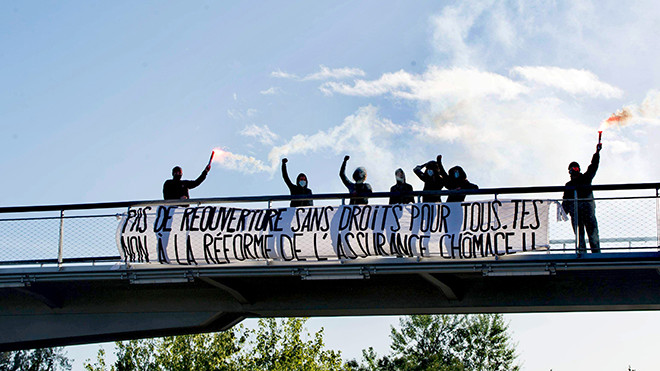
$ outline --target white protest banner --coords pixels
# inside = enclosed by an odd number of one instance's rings
[[[550,201],[536,200],[500,200],[458,203],[430,203],[387,205],[351,205],[266,209],[247,209],[213,205],[184,207],[170,206],[148,206],[131,208],[121,219],[116,235],[119,252],[123,260],[134,263],[190,265],[223,265],[243,262],[268,260],[290,262],[342,261],[371,257],[434,257],[452,260],[484,258],[522,253],[548,247],[548,214]]]

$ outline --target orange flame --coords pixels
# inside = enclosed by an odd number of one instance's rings
[[[601,123],[600,130],[603,130],[615,126],[621,127],[627,125],[633,117],[633,113],[629,107],[625,107],[622,109],[618,110],[607,119]]]
[[[227,157],[231,155],[232,154],[220,148],[214,148],[212,152],[210,161],[209,163],[213,162],[222,163]]]

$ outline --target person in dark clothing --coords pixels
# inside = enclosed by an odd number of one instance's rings
[[[308,183],[306,175],[303,173],[298,174],[296,180],[296,184],[293,184],[290,179],[288,174],[286,165],[289,159],[286,158],[282,158],[282,165],[281,169],[283,178],[286,184],[290,191],[291,195],[312,195],[312,190],[308,188]],[[290,205],[291,207],[306,206],[313,206],[313,200],[291,200]]]
[[[446,188],[449,190],[455,190],[478,189],[477,185],[469,182],[465,171],[459,166],[455,166],[450,169],[449,173],[445,172],[440,156],[438,156],[438,162],[440,173],[446,181]],[[465,199],[465,194],[450,194],[445,202],[463,202]]]
[[[183,173],[181,167],[177,166],[172,169],[172,179],[166,180],[163,186],[163,196],[165,200],[178,199],[189,199],[189,190],[198,186],[205,180],[208,173],[212,165],[208,164],[199,177],[195,180],[181,180]]]
[[[434,161],[430,161],[422,165],[419,165],[413,169],[414,173],[424,182],[424,191],[436,190],[439,191],[445,186],[445,180],[440,173],[439,169],[438,162]],[[422,197],[422,201],[426,203],[441,202],[441,197],[438,195],[426,195]],[[441,155],[436,158],[441,159]],[[425,167],[425,171],[421,170]]]
[[[399,204],[414,203],[414,197],[411,195],[407,195],[408,193],[413,191],[413,187],[410,184],[406,183],[405,172],[400,168],[395,171],[396,184],[390,188],[390,192],[399,194],[390,196],[389,204]]]
[[[569,214],[571,218],[571,223],[579,243],[578,248],[580,252],[586,252],[585,229],[589,240],[591,252],[596,253],[600,253],[600,246],[598,226],[595,214],[595,206],[593,191],[590,189],[577,189],[577,217],[575,214],[575,191],[569,190],[564,191],[562,206],[565,212]],[[599,143],[593,156],[590,164],[585,172],[581,174],[578,162],[570,162],[569,167],[570,181],[566,183],[566,186],[590,186],[599,166],[600,157],[599,153],[603,145]]]
[[[346,155],[340,169],[339,176],[351,195],[366,196],[373,194],[372,188],[369,183],[365,183],[367,177],[367,173],[365,167],[360,167],[356,168],[352,176],[355,183],[352,182],[346,177],[345,172],[347,162],[351,156]],[[368,198],[352,198],[349,204],[353,205],[356,204],[368,204]]]

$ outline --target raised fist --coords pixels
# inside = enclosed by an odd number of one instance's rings
[[[344,162],[348,161],[350,158],[349,154],[348,156],[347,154],[344,158]]]
[[[602,148],[602,143],[598,143],[600,144],[597,144],[597,152],[601,152],[600,151]]]
[[[282,161],[283,164],[285,164],[289,161],[288,160],[287,158],[283,158]]]
[[[442,155],[438,155],[436,158],[436,161],[439,163],[443,162],[442,161]]]

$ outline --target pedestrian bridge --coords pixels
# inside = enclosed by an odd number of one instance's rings
[[[161,232],[158,236],[157,253],[149,254],[140,237],[124,238],[122,234],[146,229],[147,211],[182,209],[181,225],[187,237],[212,218],[196,215],[206,210],[283,210],[291,199],[307,199],[300,196],[238,197],[188,200],[186,205],[161,201],[149,201],[94,204],[10,207],[0,209],[0,351],[224,330],[250,317],[390,315],[444,313],[660,310],[659,183],[593,186],[600,233],[601,253],[578,250],[570,220],[563,222],[559,204],[565,187],[500,188],[465,191],[468,201],[459,208],[464,230],[480,208],[468,205],[501,205],[513,199],[515,226],[498,219],[500,232],[494,233],[491,247],[489,231],[481,241],[474,237],[455,243],[440,236],[439,250],[433,250],[432,237],[418,236],[393,248],[392,240],[373,238],[375,246],[363,248],[358,232],[327,239],[328,255],[322,255],[314,238],[314,260],[293,245],[269,248],[268,238],[258,247],[247,249],[247,236],[240,237],[241,247],[232,249],[220,243],[220,232],[202,240],[199,256],[192,252],[190,238],[174,239],[174,253],[167,253]],[[512,228],[525,228],[525,218],[535,201],[547,208],[528,222],[531,229],[538,222],[548,227],[541,248],[525,234],[522,252],[507,241]],[[336,210],[351,197],[347,194],[311,195],[318,210]],[[307,211],[297,212],[297,238],[304,239],[307,233],[300,220],[323,222],[323,217],[303,219]],[[376,205],[386,204],[390,193],[375,193],[370,201],[375,214]],[[347,212],[347,226],[360,224],[356,207]],[[154,230],[165,231],[174,228],[156,215]],[[415,198],[430,193],[446,195],[461,191],[413,192]],[[253,212],[272,222],[276,212]],[[247,228],[249,211],[235,218]],[[423,208],[411,208],[412,217],[423,216]],[[479,225],[496,225],[495,220],[479,221]],[[378,225],[374,215],[365,224]],[[228,227],[234,217],[227,213]]]

